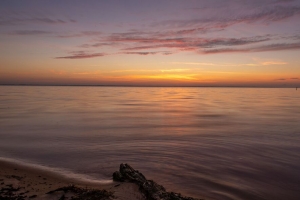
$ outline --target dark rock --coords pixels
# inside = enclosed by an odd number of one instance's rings
[[[113,180],[122,182],[126,181],[127,182],[132,182],[140,184],[145,183],[143,182],[147,181],[143,174],[139,172],[138,171],[133,169],[130,165],[121,163],[123,164],[120,165],[120,170],[113,173]]]
[[[113,173],[113,180],[116,181],[123,182],[125,180],[122,175],[119,171],[117,171]]]
[[[165,188],[162,186],[151,180],[147,180],[143,174],[138,171],[133,169],[129,164],[125,164],[121,163],[119,171],[113,172],[113,179],[114,181],[127,182],[131,182],[136,183],[139,187],[140,191],[144,194],[147,200],[196,200],[196,199],[189,197],[184,197],[180,195],[182,194],[171,192],[167,192]]]
[[[64,194],[58,199],[61,200],[65,200],[66,198]]]
[[[166,191],[164,187],[151,180],[147,180],[141,185],[140,186],[140,190],[144,193],[148,200],[149,199],[154,199],[152,200],[160,199],[165,196],[168,196]]]

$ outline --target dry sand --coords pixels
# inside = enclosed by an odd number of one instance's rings
[[[51,191],[56,190],[56,189],[73,185],[77,187],[90,190],[93,189],[101,190],[105,190],[114,194],[112,199],[129,200],[143,200],[145,199],[138,189],[138,186],[132,183],[127,183],[113,182],[113,181],[106,183],[94,183],[68,178],[52,172],[41,169],[35,168],[29,166],[19,165],[20,164],[0,160],[0,189],[1,187],[0,199],[3,198],[5,192],[9,191],[15,196],[19,195],[23,197],[20,199],[42,199],[49,200],[70,199],[73,194],[69,192],[67,193],[63,191],[57,191],[50,194],[45,194]],[[14,189],[19,189],[15,192]]]

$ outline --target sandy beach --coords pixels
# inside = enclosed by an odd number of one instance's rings
[[[61,176],[61,175],[51,172],[26,166],[18,165],[20,164],[4,161],[0,161],[0,199],[43,199],[47,200],[70,199],[81,199],[75,191],[79,191],[82,193],[88,193],[92,194],[98,193],[97,195],[101,194],[104,197],[99,199],[109,199],[132,200],[138,200],[145,199],[139,190],[137,185],[130,183],[123,183],[111,181],[110,183],[90,183]]]

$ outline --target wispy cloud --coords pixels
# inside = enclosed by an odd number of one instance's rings
[[[101,37],[101,41],[93,44],[84,44],[80,47],[89,48],[96,48],[108,45],[112,45],[116,48],[121,48],[121,53],[125,54],[148,55],[160,54],[167,55],[184,51],[190,51],[201,54],[233,53],[238,52],[257,52],[272,51],[289,50],[300,49],[300,42],[290,37],[286,37],[283,41],[280,36],[268,34],[264,35],[259,35],[250,37],[230,38],[214,37],[216,38],[190,37],[171,37],[169,38],[157,36],[157,33],[145,35],[144,33],[121,33],[119,34],[112,34],[106,37]],[[171,49],[168,51],[158,51],[158,49]],[[282,41],[281,44],[277,41]]]
[[[279,61],[263,61],[265,62],[247,63],[216,63],[198,62],[172,62],[169,64],[184,65],[188,65],[205,66],[214,66],[229,67],[233,66],[238,67],[244,67],[249,66],[247,67],[261,66],[278,65],[284,65],[288,64],[287,62]]]
[[[220,16],[216,15],[209,18],[200,18],[181,20],[168,20],[160,22],[152,25],[155,26],[162,26],[171,28],[178,27],[193,27],[199,31],[209,31],[217,29],[223,29],[233,25],[242,23],[246,24],[260,22],[267,24],[274,22],[281,21],[292,17],[300,14],[300,7],[293,5],[279,5],[273,4],[275,5],[267,5],[246,11],[242,14],[224,15]]]
[[[94,75],[101,74],[100,71],[94,71],[92,72],[78,72],[72,73],[75,75]]]
[[[202,65],[211,66],[215,66],[218,64],[212,63],[198,62],[171,62],[171,64],[184,65]]]
[[[159,52],[122,52],[125,54],[131,54],[144,55],[154,55],[158,53]]]
[[[278,78],[280,79],[275,79],[275,81],[285,81],[287,79],[283,78]]]
[[[16,17],[9,17],[11,18],[5,17],[1,17],[0,20],[0,25],[17,25],[29,23],[34,23],[51,24],[59,24],[74,23],[77,21],[75,20],[69,19],[71,20],[53,18],[47,17],[26,17],[22,18]]]
[[[183,72],[191,70],[192,69],[188,69],[177,68],[173,69],[154,69],[146,70],[136,69],[120,70],[114,70],[109,72],[112,73],[116,73],[133,72],[143,73],[145,72],[147,73],[148,72],[165,73],[176,73]]]
[[[175,80],[173,79],[182,80],[197,80],[197,78],[198,74],[165,74],[161,75],[150,75],[144,76],[145,78],[152,79],[166,79]]]
[[[121,52],[121,54],[129,54],[144,55],[154,55],[158,54],[167,55],[173,54],[173,52],[167,51],[158,51],[156,52]]]
[[[291,5],[292,6],[276,6],[266,7],[251,14],[250,14],[236,18],[238,19],[233,21],[237,22],[252,23],[259,21],[266,22],[264,23],[269,23],[283,20],[300,14],[300,7]]]
[[[209,49],[205,49],[200,52],[201,53],[208,54],[225,53],[229,53],[248,52],[259,52],[272,51],[291,50],[295,50],[300,49],[300,42],[295,42],[297,43],[278,43],[266,45],[256,46],[257,47],[239,48],[225,48]]]
[[[289,64],[287,62],[277,61],[265,61],[267,62],[262,62],[261,65],[266,65],[264,66],[271,65],[284,65]]]
[[[49,31],[37,30],[17,30],[19,31],[15,31],[8,34],[15,35],[22,35],[26,36],[35,35],[33,36],[40,35],[47,35],[53,33]]]
[[[299,78],[295,77],[291,78],[279,78],[274,80],[277,81],[282,81],[295,80],[293,81],[297,80],[300,80]]]
[[[146,50],[162,48],[168,48],[175,49],[181,51],[193,51],[198,53],[209,54],[218,53],[241,52],[254,52],[273,51],[298,49],[300,49],[300,42],[288,43],[284,43],[266,44],[258,46],[246,46],[254,44],[263,43],[267,41],[272,41],[273,36],[269,35],[263,36],[245,37],[239,38],[174,38],[170,39],[156,38],[128,37],[120,37],[114,38],[110,37],[108,41],[116,43],[121,43],[124,45],[128,44],[132,46],[130,47],[121,49],[125,52],[124,53],[130,54],[131,51],[142,50]],[[245,46],[243,49],[239,47]],[[140,55],[145,55],[146,54],[141,53]],[[132,45],[136,45],[133,48]],[[133,51],[132,54],[136,54]]]
[[[291,50],[300,49],[299,35],[287,36],[279,35],[275,33],[270,34],[235,37],[231,37],[211,36],[207,34],[202,34],[212,31],[221,31],[237,24],[242,24],[246,25],[255,23],[263,26],[267,26],[272,23],[285,20],[296,16],[300,16],[300,5],[294,5],[293,1],[279,0],[280,1],[264,2],[260,7],[255,2],[249,8],[240,4],[238,5],[242,8],[243,12],[232,12],[232,14],[224,13],[213,15],[197,15],[192,19],[188,18],[179,20],[165,20],[160,22],[156,22],[150,26],[149,31],[134,29],[119,33],[104,33],[96,31],[91,31],[69,34],[62,34],[57,37],[66,38],[88,36],[97,36],[95,42],[84,43],[78,46],[86,49],[93,48],[100,48],[104,46],[109,46],[116,49],[116,54],[151,55],[161,54],[168,55],[180,52],[190,51],[199,54],[240,53]],[[247,3],[251,5],[251,1]]]
[[[107,55],[103,53],[90,53],[82,51],[76,51],[74,52],[70,52],[71,55],[67,56],[56,57],[56,59],[83,59],[88,58],[101,57]]]
[[[71,33],[61,34],[57,35],[57,37],[62,38],[68,38],[83,37],[95,36],[99,36],[103,34],[101,31],[81,31],[83,32],[75,33]]]
[[[181,72],[188,71],[191,69],[165,69],[163,70],[159,70],[164,73],[165,72]]]
[[[128,50],[126,51],[135,50],[153,49],[160,48],[176,48],[182,50],[196,50],[202,48],[212,48],[222,46],[237,46],[249,44],[253,44],[267,41],[271,40],[270,34],[265,36],[246,37],[238,38],[193,38],[189,37],[181,38],[158,38],[154,37],[152,38],[127,36],[125,37],[120,36],[116,37],[112,37],[108,38],[109,41],[114,42],[130,43],[134,43],[135,47],[124,48],[123,50]]]
[[[288,3],[295,2],[295,0],[277,0],[276,3]]]

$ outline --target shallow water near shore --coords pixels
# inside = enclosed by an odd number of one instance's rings
[[[0,157],[18,160],[38,165],[46,166],[49,170],[60,169],[67,173],[80,175],[100,180],[109,180],[114,171],[118,170],[119,164],[125,162],[142,172],[147,178],[165,186],[167,190],[177,192],[190,196],[208,199],[286,199],[293,200],[300,199],[299,187],[300,183],[300,91],[290,88],[235,88],[125,87],[71,87],[29,86],[0,86]]]

